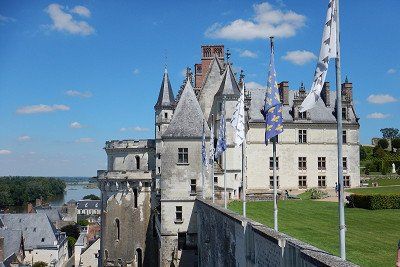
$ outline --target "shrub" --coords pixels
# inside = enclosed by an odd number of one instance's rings
[[[386,154],[383,148],[378,145],[374,147],[373,152],[373,156],[377,158],[383,158],[385,155]]]
[[[382,148],[383,149],[387,149],[389,147],[389,143],[388,140],[384,139],[380,139],[378,142],[378,146]]]
[[[399,149],[400,149],[400,138],[396,138],[392,140],[392,148]]]
[[[360,147],[360,160],[365,160],[367,157],[367,153],[365,149],[365,147],[361,146]]]
[[[365,195],[351,194],[350,196],[346,197],[349,203],[348,202],[348,207],[351,207],[367,209],[371,210],[388,209],[400,209],[400,194],[384,195],[375,194],[373,195]]]
[[[44,267],[48,266],[48,264],[42,261],[37,261],[39,262],[35,262],[32,266],[33,267]]]
[[[365,169],[364,173],[367,175],[371,174],[370,173],[370,168],[371,164],[367,164],[365,167]]]
[[[310,198],[313,199],[322,199],[328,197],[328,193],[327,193],[324,191],[320,190],[316,188],[310,188],[312,189],[308,189],[306,192],[310,193]]]

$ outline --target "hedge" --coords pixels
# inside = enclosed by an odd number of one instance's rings
[[[377,194],[371,195],[365,195],[351,194],[350,196],[346,197],[349,203],[348,202],[348,207],[351,207],[367,209],[371,210],[388,209],[400,209],[400,194],[382,195]]]

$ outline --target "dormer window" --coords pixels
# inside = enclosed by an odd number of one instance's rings
[[[168,113],[166,111],[164,114],[164,118],[167,119],[168,117]]]
[[[342,109],[342,120],[347,120],[347,108],[345,107],[343,108]]]
[[[298,113],[298,117],[299,119],[303,119],[303,120],[307,119],[307,115],[306,111],[304,112],[300,112]]]

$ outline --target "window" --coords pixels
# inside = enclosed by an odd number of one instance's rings
[[[298,166],[299,170],[306,170],[307,168],[306,157],[298,157]]]
[[[157,153],[158,160],[159,159],[161,159],[161,153]]]
[[[343,107],[342,110],[342,120],[347,120],[347,111],[346,107]]]
[[[307,177],[305,176],[299,176],[298,179],[299,179],[298,182],[299,189],[303,189],[307,188]]]
[[[135,156],[136,164],[136,169],[139,170],[140,170],[140,157],[139,156]]]
[[[117,240],[121,239],[120,238],[120,222],[118,218],[115,219],[116,230],[117,236]]]
[[[176,222],[182,222],[182,217],[183,219],[182,214],[182,206],[176,206]]]
[[[136,189],[133,190],[134,194],[134,207],[137,208],[138,206],[138,190]]]
[[[160,131],[160,125],[158,125],[158,131]]]
[[[218,183],[218,177],[214,177],[214,184],[217,185]]]
[[[45,238],[43,238],[42,237],[41,242],[44,242],[45,240]]]
[[[347,131],[343,131],[342,134],[342,140],[343,144],[346,144],[347,142]]]
[[[270,188],[271,189],[273,189],[273,176],[269,176]],[[276,177],[277,181],[277,188],[279,188],[279,176]]]
[[[194,194],[195,196],[196,192],[196,179],[191,179],[190,182],[191,180],[190,187],[190,194],[192,195]]]
[[[273,170],[273,157],[270,157],[269,160],[269,169],[272,170]],[[276,169],[279,169],[279,157],[276,157]]]
[[[166,111],[164,114],[164,118],[167,119],[168,117],[168,113]]]
[[[161,173],[161,169],[162,168],[158,167],[158,173]]]
[[[326,157],[318,157],[318,170],[326,170]]]
[[[321,188],[326,188],[326,176],[318,176],[318,187]]]
[[[136,251],[137,265],[138,267],[142,267],[143,266],[142,251],[140,248],[137,248]]]
[[[219,111],[222,111],[223,109],[223,103],[219,103]]]
[[[347,157],[343,157],[342,161],[343,159],[343,170],[347,170]]]
[[[307,130],[299,130],[299,143],[307,143]]]
[[[350,176],[344,176],[343,179],[345,189],[346,187],[350,187]]]
[[[188,148],[178,148],[178,163],[183,164],[189,163],[188,162]]]
[[[307,113],[305,112],[299,112],[298,115],[299,119],[307,119]]]

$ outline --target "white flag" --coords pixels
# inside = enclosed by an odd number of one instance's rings
[[[330,0],[329,3],[326,18],[326,22],[324,26],[322,41],[319,58],[315,72],[313,81],[310,93],[307,96],[302,103],[300,109],[300,113],[310,109],[314,107],[320,96],[321,91],[327,74],[329,59],[336,58],[337,54],[336,39],[336,11],[335,9],[336,5],[335,0]]]
[[[211,124],[211,128],[210,143],[209,152],[210,160],[210,164],[213,164],[210,166],[213,166],[214,160],[214,121],[212,120]]]
[[[231,122],[232,127],[235,129],[235,141],[234,141],[236,146],[240,146],[243,142],[245,138],[245,121],[244,114],[245,116],[244,107],[244,85],[242,85],[241,93],[235,108]]]

